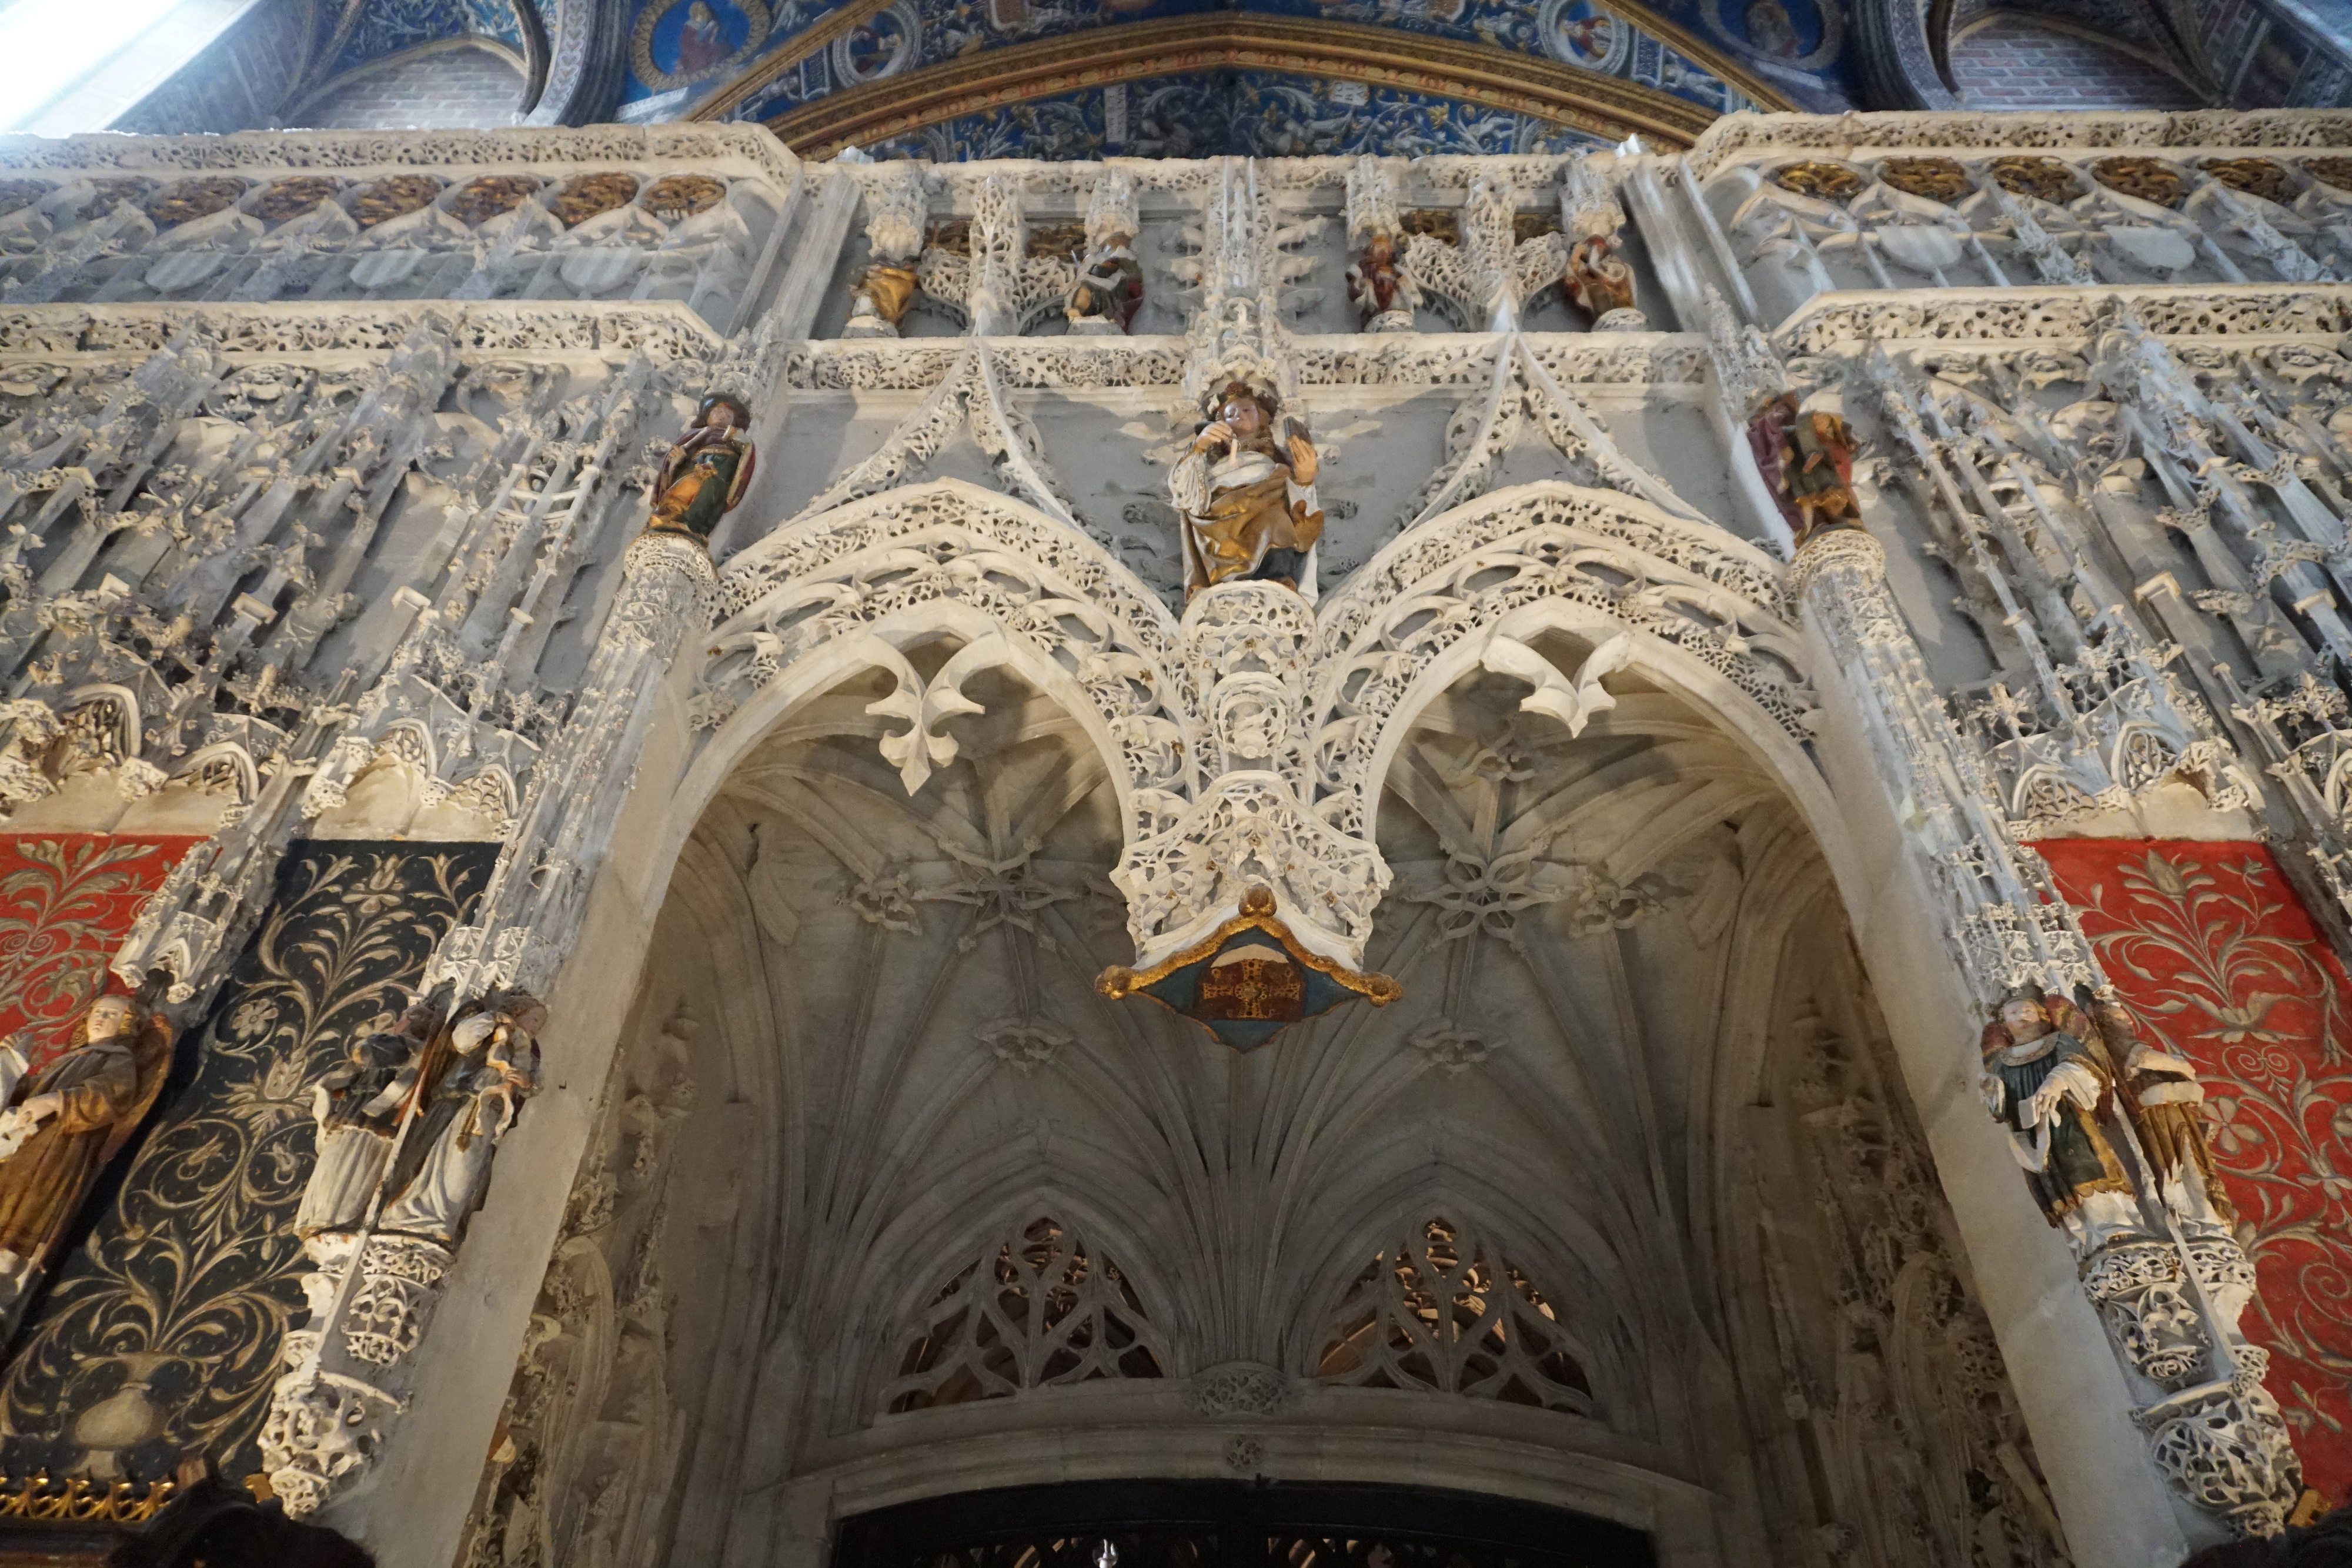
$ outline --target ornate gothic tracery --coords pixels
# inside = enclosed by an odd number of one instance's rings
[[[1365,1387],[1425,1388],[1589,1414],[1594,1409],[1591,1385],[1551,1305],[1520,1270],[1472,1233],[1441,1218],[1430,1220],[1394,1249],[1376,1257],[1329,1313],[1328,1339],[1315,1359],[1316,1375],[1328,1381]]]
[[[1089,1256],[1086,1242],[1054,1218],[1040,1218],[989,1249],[939,1291],[924,1311],[921,1326],[908,1345],[885,1395],[887,1411],[898,1413],[1011,1395],[1030,1388],[1070,1385],[1108,1377],[1165,1377],[1168,1354],[1129,1280],[1107,1256]]]
[[[262,1473],[292,1511],[485,1567],[538,1561],[786,1561],[853,1511],[1059,1478],[1259,1476],[1465,1490],[1607,1515],[1686,1568],[1728,1540],[1790,1559],[2139,1567],[2209,1536],[2270,1531],[2339,1464],[2316,1396],[2273,1371],[2334,1354],[2276,1236],[2231,1221],[2246,1066],[2133,1014],[2139,975],[2087,936],[2049,871],[2063,841],[2240,844],[2314,955],[2352,917],[2343,663],[2352,653],[2340,116],[1730,118],[1680,153],[815,164],[740,128],[71,141],[8,150],[32,193],[0,235],[0,792],[28,900],[10,940],[75,945],[37,1071],[105,1075],[133,1009],[205,1040],[144,1136],[37,1194],[51,1225],[10,1266],[46,1290],[6,1375],[5,1466],[106,1485],[197,1447]],[[76,915],[40,903],[120,840],[142,880]],[[37,1183],[13,1149],[63,1147],[15,1102],[0,1106],[0,1194]],[[2178,1008],[2251,1028],[2243,986]]]

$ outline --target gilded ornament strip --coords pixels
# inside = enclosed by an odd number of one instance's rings
[[[698,121],[725,121],[732,111],[769,84],[890,6],[894,0],[856,0],[824,16],[695,106],[688,119]]]
[[[845,146],[879,141],[990,108],[1119,82],[1220,68],[1270,69],[1401,88],[1505,109],[1616,140],[1638,132],[1674,148],[1688,146],[1716,118],[1699,106],[1660,90],[1495,47],[1358,25],[1221,12],[1117,27],[992,51],[836,93],[767,123],[782,141],[805,156],[830,157]],[[1709,57],[1702,61],[1752,98],[1779,101],[1769,89]]]

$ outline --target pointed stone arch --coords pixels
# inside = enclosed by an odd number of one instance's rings
[[[1546,1292],[1486,1228],[1452,1218],[1451,1206],[1426,1208],[1390,1227],[1386,1240],[1316,1320],[1308,1375],[1326,1384],[1491,1398],[1585,1416],[1599,1414],[1588,1351]]]
[[[1169,800],[1189,793],[1196,771],[1193,716],[1174,618],[1150,589],[1082,531],[1024,502],[951,477],[849,501],[766,537],[737,556],[721,577],[722,621],[710,638],[694,722],[715,732],[694,762],[687,790],[715,789],[730,765],[792,707],[862,669],[886,668],[899,679],[897,692],[875,707],[910,722],[884,744],[912,791],[955,751],[938,721],[969,708],[961,682],[984,666],[1005,665],[1071,713],[1106,758],[1130,838],[1169,816]],[[905,650],[946,634],[963,644],[948,665],[925,676],[903,657]]]
[[[1376,825],[1381,783],[1414,713],[1467,671],[1479,665],[1529,680],[1538,690],[1525,705],[1581,728],[1581,716],[1607,704],[1526,651],[1527,640],[1547,632],[1568,632],[1598,645],[1628,632],[1612,658],[1637,664],[1719,717],[1793,784],[1820,784],[1801,749],[1814,706],[1795,611],[1776,560],[1724,530],[1676,517],[1636,496],[1545,481],[1488,494],[1407,531],[1326,598],[1318,616],[1328,649],[1309,709],[1319,813],[1334,825],[1370,838]]]
[[[1092,1232],[1066,1218],[1066,1206],[1034,1202],[982,1233],[981,1243],[946,1260],[951,1270],[916,1313],[899,1315],[885,1344],[879,1415],[896,1415],[1106,1379],[1163,1379],[1178,1375],[1172,1345],[1122,1261]]]

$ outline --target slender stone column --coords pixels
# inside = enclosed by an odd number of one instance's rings
[[[289,1511],[300,1516],[363,1489],[392,1427],[408,1408],[414,1354],[423,1341],[464,1238],[467,1217],[488,1186],[495,1149],[540,1082],[535,1039],[545,1014],[533,994],[551,981],[579,929],[589,887],[606,856],[667,670],[690,630],[708,627],[717,603],[717,576],[701,545],[673,536],[642,534],[624,555],[624,579],[568,721],[535,772],[519,829],[501,856],[473,924],[451,932],[427,970],[426,984],[450,998],[458,1022],[417,1058],[410,1101],[373,1194],[353,1227],[321,1230],[305,1242],[317,1269],[304,1280],[312,1319],[288,1339],[289,1373],[277,1386],[262,1438],[263,1466]],[[425,1121],[435,1095],[472,1097],[446,1129]],[[462,1143],[467,1117],[479,1144]],[[429,1141],[421,1151],[404,1151],[411,1139]],[[331,1178],[324,1160],[313,1184]]]
[[[1884,549],[1860,528],[1817,531],[1799,550],[1790,569],[1811,622],[1844,681],[1864,732],[1862,768],[1878,778],[1912,850],[1921,853],[1946,947],[1980,1014],[1904,1043],[1915,1094],[1932,1129],[1974,1072],[1974,1038],[1994,1001],[2012,986],[2042,986],[2056,997],[2112,995],[2094,953],[2036,860],[2021,849],[1994,809],[1981,758],[1953,726],[1884,580]],[[2158,1471],[2175,1493],[2236,1533],[2273,1534],[2300,1490],[2300,1475],[2278,1407],[2260,1385],[2267,1356],[2240,1336],[2237,1321],[2252,1296],[2252,1268],[2231,1234],[2159,1181],[2124,1116],[2110,1109],[2097,1125],[2123,1155],[2134,1190],[2105,1216],[2069,1215],[2065,1229],[2082,1291],[2112,1347],[2122,1385],[2080,1366],[2078,1351],[2067,1381],[2121,1394]],[[2054,1444],[2036,1432],[2079,1562],[2143,1562],[2169,1544],[2153,1540],[2111,1558],[2112,1528],[2090,1529],[2086,1511],[2112,1517],[2114,1501],[2143,1484],[2115,1459]],[[2019,1221],[1989,1211],[2030,1201],[2024,1181],[1995,1162],[1951,1169],[1949,1149],[1938,1144],[1937,1161],[1983,1277],[1998,1276],[2011,1260],[1985,1249],[1983,1234],[1995,1227],[2015,1237]],[[2082,1343],[2088,1320],[1999,1324],[2014,1366],[2049,1359],[2016,1341],[2024,1332]],[[2047,1389],[2021,1370],[2016,1382],[2030,1416]],[[1880,980],[1879,992],[1893,1003],[1903,988]],[[1987,1181],[2009,1186],[2011,1198],[1983,1190]],[[2071,1429],[2084,1426],[2084,1410],[2063,1414]]]

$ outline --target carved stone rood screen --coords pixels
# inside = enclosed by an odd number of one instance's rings
[[[761,131],[728,126],[339,138],[94,139],[0,149],[0,798],[20,886],[65,887],[76,854],[122,880],[89,908],[52,900],[51,930],[191,1021],[175,1047],[154,999],[78,996],[28,1021],[0,1105],[0,1185],[17,1196],[10,1301],[26,1311],[0,1440],[53,1468],[56,1492],[110,1497],[110,1477],[203,1451],[268,1477],[289,1508],[384,1538],[412,1509],[446,1563],[467,1507],[474,1563],[655,1560],[677,1515],[745,1520],[772,1504],[799,1529],[889,1465],[931,1471],[951,1426],[1006,1469],[1040,1405],[1112,1410],[1185,1465],[1303,1475],[1310,1445],[1429,1399],[1429,1451],[1522,1442],[1558,1477],[1662,1456],[1608,1504],[1627,1521],[1685,1505],[1726,1533],[1895,1568],[1901,1519],[2014,1567],[2137,1568],[2129,1548],[2275,1530],[2333,1480],[2341,1393],[2308,1370],[2345,1348],[2281,1270],[2342,1200],[2317,1176],[2245,1177],[2252,1092],[2187,1019],[2252,1017],[2332,1108],[2337,1066],[2275,1019],[2321,1006],[2352,909],[2352,122],[2326,114],[1727,119],[1686,154],[803,166]],[[794,1122],[747,1062],[746,972],[835,977],[873,998],[992,963],[987,1010],[951,996],[924,1045],[941,1127]],[[2210,895],[2147,868],[2226,849],[2299,989],[2154,996],[2061,850],[2130,844],[2130,873],[2186,908]],[[1285,1135],[1313,1215],[1361,1212],[1360,1256],[1286,1239],[1264,1172],[1170,1111],[1188,1160],[1118,1179],[1097,1085],[1161,1074],[1177,1100],[1333,1092],[1360,1073],[1346,1158]],[[769,1368],[678,1304],[666,1247],[780,1313],[822,1379]],[[1034,743],[1084,825],[1076,847],[973,813],[982,764]],[[785,1454],[772,1475],[686,1462],[690,1364],[755,1367],[764,1447],[715,1423],[699,1453]],[[803,1134],[835,1169],[823,1205],[761,1163],[739,1186],[696,1163],[698,1144],[778,1159]],[[898,1199],[930,1152],[1011,1174],[953,1216]],[[877,1077],[888,1020],[766,1018],[761,1050],[857,1040]],[[1240,1261],[1181,1251],[1120,1196],[1176,1193],[1184,1226],[1250,1235]],[[1940,1477],[1856,1485],[1908,1429],[1969,1450]],[[1656,1020],[1685,998],[1675,977],[1730,976],[1724,1039]],[[1034,1320],[990,1331],[1028,1357],[1009,1374],[974,1306],[988,1281],[1028,1281]],[[1666,1410],[1660,1367],[1727,1366],[1726,1457],[1706,1399]],[[647,956],[701,895],[740,953]],[[1541,1125],[1524,1144],[1465,1149],[1443,1124],[1454,1105]],[[231,1150],[201,1227],[186,1218],[173,1150]],[[1615,1279],[1675,1281],[1669,1326],[1601,1311]],[[1294,1322],[1220,1274],[1330,1277]],[[1431,1334],[1421,1303],[1458,1295],[1510,1343]],[[1592,1166],[1524,1182],[1507,1205],[1482,1157]],[[793,1234],[809,1279],[713,1238]],[[905,1298],[887,1342],[826,1296]],[[1770,1468],[1812,1453],[1834,1474],[1824,1501]],[[1816,1237],[1814,1190],[1866,1218]],[[1847,1163],[1784,1160],[1748,1124]],[[939,1257],[891,1254],[930,1215]],[[236,1355],[184,1326],[236,1321]]]

